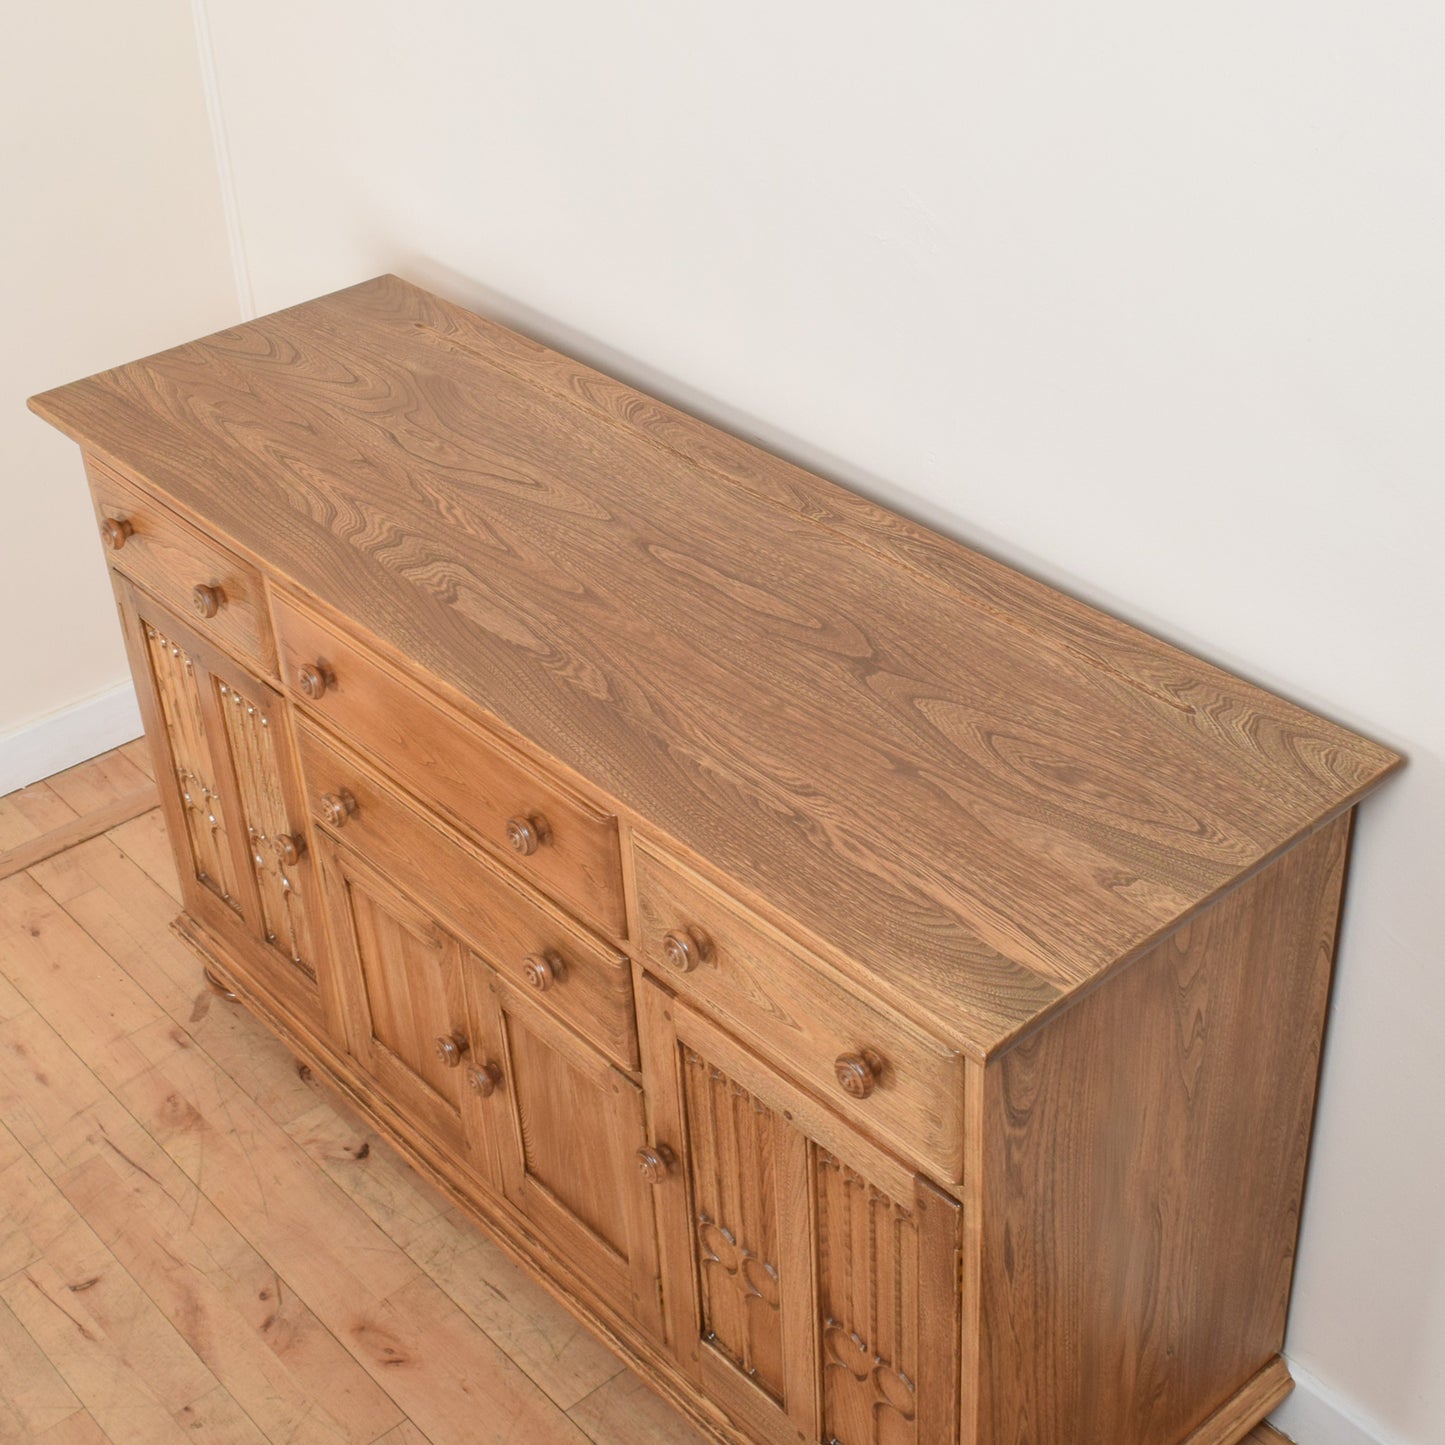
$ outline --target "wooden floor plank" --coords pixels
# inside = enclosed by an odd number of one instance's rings
[[[4,975],[0,973],[0,1023],[12,1018],[30,1006],[24,997]]]
[[[42,781],[0,797],[0,850],[7,850],[29,842],[46,833],[72,822],[79,814],[51,789],[48,783]]]
[[[51,790],[80,815],[96,811],[123,798],[154,787],[154,780],[118,748],[45,779]]]
[[[595,1445],[706,1445],[706,1438],[685,1421],[634,1372],[627,1369],[580,1401],[569,1413],[572,1419]]]
[[[129,1039],[138,1029],[165,1017],[157,1005],[27,872],[0,882],[0,975],[43,1017],[62,1021],[65,1036],[75,1040],[98,1077],[113,1084],[146,1066],[147,1060],[136,1053]]]
[[[64,1408],[44,1424],[57,1424],[83,1405],[112,1440],[170,1439],[174,1434],[205,1435],[243,1445],[258,1445],[264,1438],[219,1388],[214,1376],[33,1159],[6,1172],[5,1208],[27,1232],[41,1257],[0,1283],[0,1300],[67,1387]]]
[[[577,1441],[583,1438],[571,1423],[411,1260],[314,1166],[282,1130],[201,1055],[183,1050],[124,1084],[118,1094],[163,1148],[206,1193],[224,1216],[295,1286],[304,1299],[425,1433],[447,1440]]]
[[[80,1410],[34,1438],[33,1445],[109,1445],[106,1435],[96,1423],[89,1411]]]
[[[244,1242],[67,1045],[33,1010],[0,1030],[0,1115],[13,1123],[84,1212],[88,1204],[97,1223],[104,1227],[121,1199],[130,1201],[130,1233],[120,1244],[137,1262],[183,1275],[182,1282],[155,1286],[165,1303],[181,1293],[178,1323],[237,1380],[243,1363],[236,1357],[245,1347],[228,1317],[207,1315],[184,1292],[184,1269],[197,1258],[211,1267],[211,1281],[241,1321],[280,1361],[297,1383],[293,1394],[323,1400],[342,1422],[342,1439],[370,1440],[403,1417],[385,1393],[286,1288],[269,1265]],[[55,1245],[53,1225],[25,1205],[37,1195],[39,1167],[26,1153],[0,1174],[5,1220],[23,1242],[6,1250],[0,1233],[0,1257],[47,1255]],[[114,1196],[99,1200],[94,1192],[99,1162],[112,1168]],[[0,1130],[0,1164],[16,1152],[9,1131]],[[147,1256],[142,1246],[148,1230],[166,1257]],[[207,1325],[226,1325],[226,1335],[206,1334]]]
[[[399,1244],[422,1269],[560,1407],[565,1411],[626,1368],[545,1290],[528,1277],[470,1224],[373,1132],[340,1104],[323,1103],[287,1128],[308,1155]]]
[[[150,1445],[187,1440],[188,1433],[142,1377],[107,1340],[57,1270],[43,1260],[0,1286],[0,1295],[40,1345],[114,1445]]]
[[[20,1193],[8,1202],[27,1222],[31,1236],[43,1252],[43,1260],[9,1281],[26,1301],[30,1298],[17,1282],[24,1278],[34,1285],[42,1274],[61,1283],[49,1292],[62,1311],[69,1314],[79,1333],[113,1353],[187,1429],[200,1429],[190,1421],[200,1402],[206,1402],[207,1418],[225,1418],[237,1441],[262,1439],[241,1413],[228,1409],[216,1394],[217,1379],[152,1300],[55,1184],[37,1167],[11,1180],[20,1185]],[[95,1412],[96,1400],[88,1398],[85,1405]]]
[[[159,1296],[179,1298],[181,1327],[194,1334],[197,1351],[249,1409],[258,1392],[266,1396],[251,1413],[286,1418],[293,1412],[303,1435],[325,1434],[328,1419],[345,1440],[368,1441],[400,1420],[401,1411],[299,1299],[295,1290],[240,1235],[134,1120],[109,1099],[107,1111],[89,1111],[96,1127],[86,1135],[95,1153],[69,1156],[83,1160],[57,1182],[77,1208],[85,1210],[114,1251]],[[155,1277],[169,1265],[168,1278]]]
[[[56,854],[158,808],[159,801],[155,786],[148,782],[137,791],[116,799],[61,826],[0,854],[0,879],[22,872]]]
[[[30,871],[31,876],[158,1007],[273,1116],[283,1122],[315,1108],[320,1093],[287,1052],[243,1010],[223,1004],[204,983],[194,954],[170,930],[175,906],[168,893],[117,847],[112,837],[92,840]]]
[[[11,1134],[24,1151],[6,1170],[7,1181],[12,1171],[23,1175],[30,1167],[39,1167],[54,1175],[89,1125],[85,1114],[95,1106],[116,1105],[106,1089],[48,1023],[34,1009],[29,1009],[0,1025],[0,1155],[5,1153],[5,1134]],[[5,1217],[12,1227],[26,1224],[17,1211],[14,1189],[5,1194]],[[9,942],[0,930],[0,954]]]
[[[8,1306],[0,1304],[0,1405],[7,1410],[17,1432],[35,1436],[82,1410],[82,1404]]]
[[[341,1421],[343,1439],[368,1441],[400,1421],[403,1412],[250,1247],[45,1022],[32,1011],[0,1037],[0,1114],[18,1121],[80,1206],[96,1206],[97,1160],[109,1160],[117,1178],[109,1205],[93,1209],[98,1223],[104,1225],[117,1199],[131,1199],[131,1240],[120,1245],[142,1259],[135,1235],[150,1229],[178,1272],[198,1259],[253,1334],[260,1336],[296,1381],[300,1396],[325,1401],[325,1410],[311,1428],[322,1438],[321,1422],[327,1412]],[[26,1206],[39,1189],[39,1167],[25,1154],[23,1179],[0,1173],[6,1216],[48,1253],[56,1241],[53,1219]],[[244,1348],[234,1330],[223,1340],[199,1338],[239,1385],[237,1351]],[[212,1317],[183,1309],[177,1319],[201,1337]],[[296,1240],[297,1249],[314,1248],[315,1229],[309,1229]],[[0,1130],[0,1160],[15,1153]],[[16,1097],[29,1089],[29,1104],[21,1110]]]
[[[132,740],[115,750],[132,762],[146,777],[155,780],[151,748],[148,740],[143,736]]]
[[[163,813],[157,809],[111,830],[107,835],[110,841],[170,897],[178,910],[180,903],[180,892],[175,871],[175,864],[166,832]]]
[[[265,1304],[292,1297],[289,1288],[268,1269],[255,1270],[244,1286],[215,1258],[201,1231],[193,1227],[184,1205],[170,1198],[149,1175],[115,1157],[95,1156],[59,1181],[61,1189],[180,1332],[220,1382],[267,1438],[305,1445],[366,1445],[401,1412],[332,1340],[322,1369],[294,1369],[307,1363],[305,1354],[272,1345],[289,1343],[276,1333],[277,1314]],[[313,1316],[307,1323],[308,1331],[321,1331]],[[217,1221],[208,1219],[203,1227],[213,1231]]]
[[[411,1421],[403,1421],[400,1425],[376,1441],[373,1445],[433,1445]]]

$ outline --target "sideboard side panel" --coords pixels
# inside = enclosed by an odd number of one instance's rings
[[[986,1075],[981,1281],[982,1334],[977,1427],[978,1445],[1060,1445],[1085,1439],[1128,1445],[1180,1440],[1278,1353],[1283,1339],[1351,817],[1347,813],[1312,835],[1113,979],[993,1062]]]

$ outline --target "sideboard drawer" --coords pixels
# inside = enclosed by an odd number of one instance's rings
[[[237,658],[258,664],[267,674],[275,675],[274,653],[265,616],[261,575],[226,549],[92,460],[88,470],[101,536],[113,566],[190,620],[195,629]]]
[[[842,1114],[931,1167],[945,1181],[963,1178],[964,1063],[960,1054],[903,1019],[867,1003],[828,970],[685,867],[638,841],[635,846],[640,953],[652,972],[683,993],[699,1001],[782,1070],[809,1085]]]
[[[637,1068],[638,1050],[630,968],[625,956],[606,946],[484,856],[427,819],[364,764],[303,719],[298,719],[297,735],[302,770],[312,817],[376,866],[425,899],[428,907],[503,976],[535,996],[539,1004],[583,1035],[624,1068]]]
[[[617,821],[542,775],[516,752],[451,711],[427,699],[349,639],[277,595],[275,609],[281,652],[281,673],[292,693],[330,725],[351,739],[446,818],[530,879],[618,937],[625,929]]]

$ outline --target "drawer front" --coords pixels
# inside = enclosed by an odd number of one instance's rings
[[[281,649],[281,673],[293,695],[443,815],[527,878],[619,937],[625,928],[617,821],[538,773],[520,755],[415,690],[348,639],[278,596],[274,604]]]
[[[374,867],[425,899],[429,908],[506,978],[533,996],[539,1005],[583,1035],[624,1068],[636,1069],[638,1058],[631,976],[627,958],[605,946],[491,861],[426,818],[355,757],[303,719],[297,719],[301,766],[313,819],[372,863]]]
[[[267,674],[275,675],[275,661],[259,572],[137,490],[92,461],[86,464],[97,516],[111,564],[182,615],[200,633],[232,655],[260,666]]]
[[[947,1182],[962,1180],[965,1064],[961,1055],[908,1022],[858,998],[843,981],[688,869],[639,841],[635,848],[640,953],[647,967],[679,992],[698,1001],[784,1073],[809,1086],[835,1109],[893,1148],[921,1162]]]

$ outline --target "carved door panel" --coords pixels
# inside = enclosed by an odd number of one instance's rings
[[[228,958],[278,1004],[325,1034],[329,1008],[320,985],[325,966],[322,935],[317,925],[313,863],[309,858],[293,760],[279,694],[222,655],[171,614],[125,583],[120,585],[122,613],[187,910],[229,945]]]
[[[657,1193],[668,1343],[682,1366],[750,1432],[766,1442],[826,1442],[830,1445],[937,1445],[957,1439],[960,1348],[955,1290],[960,1258],[960,1212],[956,1201],[868,1142],[699,1014],[647,979],[638,998],[655,1148],[672,1152],[677,1162]]]
[[[461,1107],[468,1068],[474,1061],[465,1000],[461,944],[419,904],[353,851],[318,833],[328,912],[351,1054],[376,1083],[381,1096],[431,1138],[447,1157],[461,1163],[485,1167],[484,1155],[471,1151]]]
[[[958,1438],[960,1344],[956,1286],[960,1259],[960,1209],[957,1202],[926,1181],[915,1177],[910,1188],[893,1193],[818,1144],[811,1149],[817,1252],[823,1439],[845,1445],[924,1445]]]
[[[244,916],[234,819],[231,815],[231,799],[222,792],[225,751],[216,747],[218,730],[209,673],[188,648],[185,633],[160,613],[139,619],[146,673],[155,696],[159,722],[157,742],[167,765],[156,774],[179,801],[182,827],[171,831],[183,888],[189,901],[196,887],[205,890],[240,918]]]
[[[473,1092],[478,1119],[475,1134],[495,1140],[504,1194],[558,1250],[585,1284],[600,1298],[660,1336],[661,1315],[652,1192],[640,1153],[647,1141],[642,1090],[636,1082],[473,954],[468,963],[468,984],[487,1083]]]

